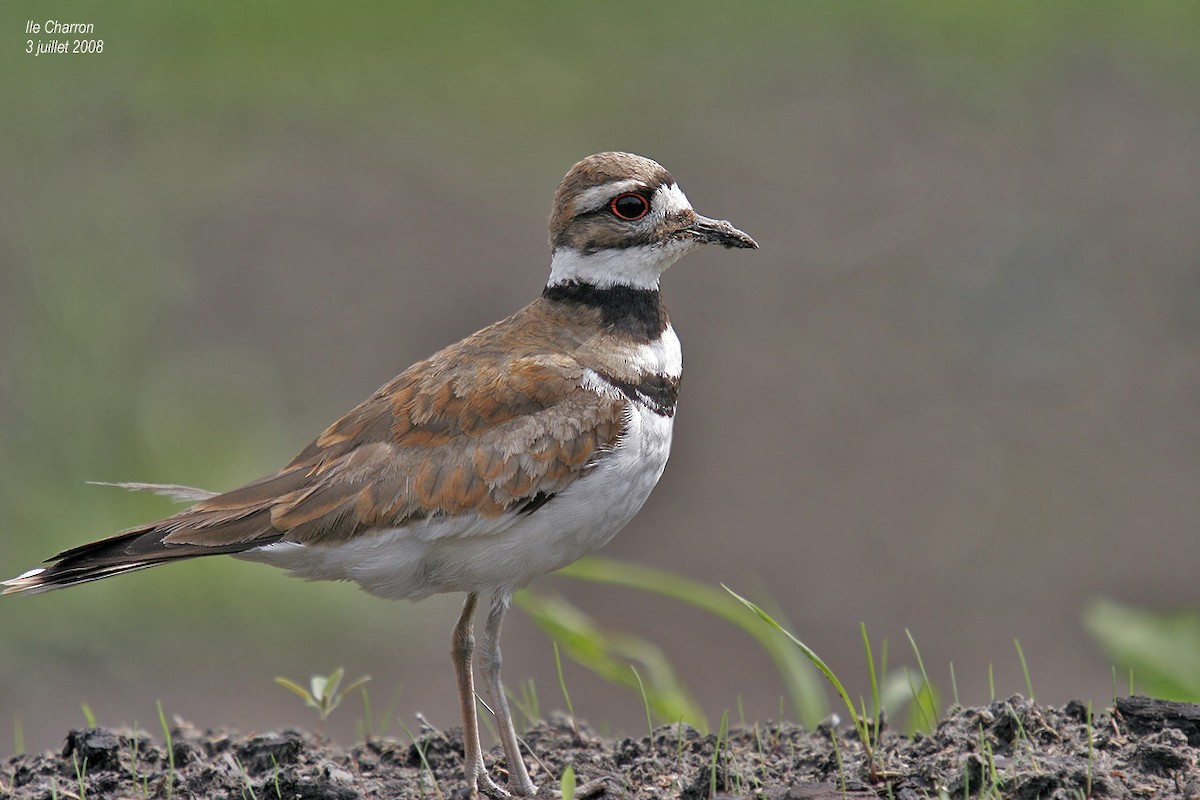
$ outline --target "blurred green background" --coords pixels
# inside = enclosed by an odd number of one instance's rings
[[[1084,632],[1079,612],[1095,596],[1162,607],[1195,604],[1200,545],[1200,5],[1193,3],[626,3],[586,4],[9,2],[0,9],[0,570],[8,578],[59,550],[172,511],[169,502],[85,484],[89,480],[177,482],[224,490],[277,468],[329,422],[412,361],[520,307],[538,292],[548,267],[545,227],[553,188],[572,162],[598,149],[630,149],[665,163],[703,214],[729,218],[760,241],[757,254],[697,253],[669,273],[664,288],[688,361],[671,465],[646,509],[604,554],[775,597],[796,632],[852,684],[863,686],[858,622],[899,645],[910,627],[936,682],[953,661],[963,702],[987,701],[989,663],[1001,694],[1024,688],[1010,642],[1019,636],[1041,701],[1110,697],[1111,667]],[[341,585],[303,585],[265,567],[226,559],[188,563],[50,595],[0,600],[0,753],[11,753],[16,725],[29,749],[55,746],[87,702],[101,723],[155,725],[154,701],[197,724],[263,730],[308,723],[310,714],[271,680],[346,667],[349,677],[371,672],[377,704],[401,686],[398,714],[458,724],[447,649],[460,598],[390,605]],[[782,691],[764,653],[704,615],[639,593],[548,578],[540,582],[611,625],[659,642],[713,716],[741,699],[750,718],[775,716]],[[505,635],[507,682],[535,679],[547,707],[558,706],[551,644],[516,612]],[[567,665],[576,713],[600,727],[641,730],[641,701]],[[102,54],[26,56],[25,21],[93,22]],[[353,710],[330,721],[339,739],[353,736]]]

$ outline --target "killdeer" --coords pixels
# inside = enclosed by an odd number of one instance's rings
[[[667,463],[681,368],[681,348],[659,294],[660,275],[681,256],[705,244],[756,249],[755,241],[729,223],[697,215],[670,174],[655,161],[629,153],[606,152],[574,164],[557,189],[550,221],[551,269],[543,294],[523,309],[410,367],[333,424],[279,471],[224,494],[160,484],[118,484],[128,489],[155,491],[192,504],[178,514],[57,554],[44,566],[3,582],[4,594],[47,591],[187,558],[220,554],[276,565],[302,578],[353,581],[368,592],[385,598],[416,599],[443,592],[466,592],[464,607],[452,634],[452,651],[463,720],[465,775],[471,794],[532,796],[537,791],[523,762],[501,682],[500,627],[514,591],[541,574],[558,569],[608,542],[643,506]],[[508,767],[507,793],[487,775],[480,745],[473,671],[473,616],[481,595],[490,601],[482,642],[482,674]]]

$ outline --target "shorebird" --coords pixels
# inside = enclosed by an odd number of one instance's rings
[[[532,797],[537,790],[524,764],[501,682],[500,626],[515,589],[604,545],[635,516],[654,488],[667,463],[682,364],[680,344],[660,295],[660,276],[683,255],[707,244],[756,249],[756,241],[727,222],[697,215],[670,173],[650,158],[608,151],[585,158],[570,169],[555,194],[550,224],[551,268],[544,291],[529,306],[410,367],[330,426],[279,471],[227,492],[215,493],[176,485],[117,484],[130,489],[155,491],[192,504],[180,513],[57,554],[44,566],[3,582],[4,594],[52,590],[183,559],[220,554],[279,566],[298,578],[353,581],[372,595],[414,600],[444,591],[467,593],[451,641],[463,722],[464,774],[472,795]],[[473,618],[481,596],[491,602],[482,634],[481,671],[507,763],[507,790],[494,783],[484,765],[476,709]]]

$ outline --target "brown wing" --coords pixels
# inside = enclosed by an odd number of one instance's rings
[[[430,367],[403,374],[324,432],[278,474],[196,505],[185,514],[224,515],[254,508],[263,515],[261,535],[284,534],[280,539],[305,543],[337,543],[368,529],[398,527],[413,519],[468,514],[495,517],[562,491],[584,473],[598,455],[613,446],[623,429],[623,404],[578,388],[582,369],[566,357],[531,356],[501,365],[462,367],[442,359],[425,363]],[[231,540],[190,525],[167,534],[164,543],[223,545]],[[222,520],[222,532],[238,539],[246,532]]]
[[[52,566],[5,583],[6,592],[42,590],[89,581],[182,558],[243,551],[282,540],[331,545],[371,529],[398,527],[418,518],[469,514],[487,517],[535,509],[586,473],[602,453],[614,446],[624,428],[624,404],[578,388],[583,369],[570,357],[533,354],[512,360],[501,338],[486,330],[407,370],[330,427],[279,472],[202,501],[172,517],[58,554]]]

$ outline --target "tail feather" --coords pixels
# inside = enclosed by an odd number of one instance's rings
[[[165,543],[161,540],[171,531],[152,528],[148,530],[132,531],[63,552],[50,559],[51,565],[28,571],[14,578],[0,582],[3,589],[0,594],[35,593],[76,585],[176,561],[212,555],[238,553],[278,541],[283,536],[267,537],[250,542],[242,542],[213,546]]]
[[[54,572],[52,568],[38,568],[0,583],[4,588],[0,591],[0,595],[23,593],[35,594],[90,582],[116,575],[151,567],[164,562],[161,561],[115,565],[106,568],[96,567],[86,571],[75,571],[74,575],[63,572]]]
[[[0,583],[3,588],[0,594],[35,593],[81,584],[166,563],[211,555],[234,554],[273,543],[285,535],[270,528],[269,512],[257,511],[232,520],[225,520],[223,533],[235,526],[248,534],[232,541],[227,538],[218,539],[211,544],[172,540],[182,532],[194,530],[186,522],[204,522],[203,513],[193,515],[186,511],[181,515],[126,531],[107,538],[63,551],[48,560],[49,566],[34,569]]]

